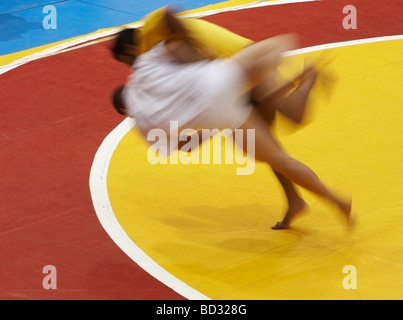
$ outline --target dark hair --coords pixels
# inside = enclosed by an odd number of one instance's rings
[[[113,92],[111,97],[112,103],[116,111],[120,114],[125,116],[127,115],[126,110],[122,97],[122,93],[125,86],[122,85],[122,86],[117,87]]]
[[[138,30],[134,28],[126,28],[119,32],[111,49],[113,56],[117,59],[118,55],[127,55],[125,46],[128,45],[136,45],[138,33]]]

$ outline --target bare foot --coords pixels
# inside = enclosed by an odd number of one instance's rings
[[[294,202],[289,208],[283,220],[284,221],[278,222],[273,226],[272,227],[273,230],[282,230],[287,229],[289,228],[292,221],[298,216],[302,215],[309,207],[307,203],[303,200],[301,198],[298,202]]]
[[[270,227],[274,230],[284,230],[289,229],[289,224],[288,224],[284,222],[277,222],[274,226]]]
[[[351,216],[352,204],[352,200],[350,199],[348,200],[339,200],[337,204],[343,216],[346,220],[347,224],[349,227],[353,227],[355,221],[354,220]]]

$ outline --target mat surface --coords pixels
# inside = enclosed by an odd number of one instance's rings
[[[185,299],[201,297],[231,299],[246,298],[267,299],[300,298],[303,284],[313,289],[308,298],[317,299],[324,288],[331,288],[325,298],[401,298],[400,278],[402,274],[401,235],[402,194],[401,111],[402,97],[400,91],[402,80],[401,40],[397,39],[331,49],[337,57],[331,66],[339,80],[331,100],[316,95],[313,121],[306,128],[292,134],[282,131],[284,142],[294,156],[309,163],[327,181],[338,189],[352,193],[359,222],[356,232],[347,237],[333,211],[308,196],[312,212],[299,220],[294,230],[277,233],[268,228],[282,215],[284,200],[268,169],[258,163],[254,175],[238,179],[233,176],[233,165],[150,168],[132,148],[144,148],[132,131],[118,140],[107,175],[113,211],[130,241],[158,263],[158,270],[164,270],[164,277],[142,267],[140,262],[111,238],[110,230],[99,220],[89,185],[90,174],[94,168],[94,158],[105,139],[123,120],[110,106],[110,92],[127,78],[128,70],[111,59],[108,41],[31,61],[0,75],[0,96],[2,103],[0,161],[2,173],[0,213],[0,299]],[[213,14],[204,18],[257,41],[282,32],[298,32],[302,47],[352,40],[399,35],[403,34],[401,15],[403,4],[401,0],[389,0],[387,6],[375,1],[356,0],[349,2],[357,8],[359,26],[355,31],[342,28],[344,1],[330,0],[268,6]],[[90,1],[61,1],[57,3],[59,33],[36,38],[44,16],[41,10],[48,2],[29,1],[30,5],[2,1],[0,18],[18,28],[2,35],[0,65],[7,66],[17,59],[43,52],[42,44],[51,49],[54,45],[102,28],[134,22],[141,18],[128,16],[126,1],[108,1],[107,8],[96,7],[89,15],[89,26],[95,19],[92,12],[100,12],[102,24],[63,35],[63,21],[69,20],[61,8],[77,2],[78,15],[94,4]],[[357,290],[346,290],[343,286],[345,265],[354,265],[357,271]],[[53,265],[57,271],[57,290],[44,289],[44,266]],[[146,170],[158,170],[150,177],[138,172],[139,164]],[[121,10],[112,16],[119,20],[107,20],[107,12]],[[116,171],[121,163],[127,163],[128,171]],[[130,180],[139,177],[143,187]],[[192,2],[194,8],[208,4]],[[155,188],[163,192],[155,196]],[[181,202],[172,202],[176,195]],[[126,209],[135,209],[131,216]],[[161,204],[164,198],[170,206]],[[197,190],[197,196],[188,189]]]

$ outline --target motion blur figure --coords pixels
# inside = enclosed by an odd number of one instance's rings
[[[318,72],[313,64],[307,64],[300,75],[290,80],[280,79],[278,68],[286,51],[297,49],[297,38],[293,35],[281,35],[255,43],[220,27],[200,19],[181,19],[168,7],[164,7],[146,16],[144,27],[136,29],[124,29],[118,36],[112,51],[115,59],[132,67],[133,71],[126,85],[116,89],[113,94],[113,105],[119,113],[136,119],[136,125],[145,137],[151,129],[158,128],[170,133],[170,121],[178,121],[179,128],[210,129],[242,129],[245,133],[249,128],[255,131],[255,159],[266,163],[272,168],[286,195],[288,208],[282,221],[274,225],[273,229],[287,229],[298,215],[309,207],[298,191],[297,185],[314,193],[335,205],[346,220],[350,222],[351,200],[342,198],[333,193],[310,168],[287,154],[272,133],[272,125],[277,111],[296,124],[302,123],[306,112],[308,97],[318,77]],[[245,136],[242,146],[247,153],[247,140]]]

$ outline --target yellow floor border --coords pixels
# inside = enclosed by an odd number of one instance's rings
[[[25,50],[5,55],[0,56],[0,74],[4,73],[28,62],[55,54],[64,52],[67,48],[78,47],[84,43],[90,45],[95,42],[108,40],[109,37],[117,33],[123,27],[134,27],[141,26],[144,21],[140,20],[123,26],[101,29],[95,32],[88,34],[41,46],[35,47]],[[233,10],[237,10],[249,7],[265,5],[270,5],[276,3],[280,4],[292,2],[321,1],[319,0],[262,0],[258,1],[248,0],[230,0],[183,12],[183,16],[195,16],[200,17],[224,11]]]

